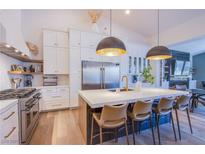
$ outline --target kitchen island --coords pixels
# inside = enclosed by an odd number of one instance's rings
[[[101,112],[102,107],[105,105],[117,105],[126,103],[128,104],[132,104],[139,100],[145,101],[158,99],[162,97],[174,98],[177,96],[184,95],[188,95],[189,93],[185,91],[181,91],[165,89],[153,88],[144,88],[139,92],[132,90],[119,92],[115,92],[111,90],[102,89],[98,90],[85,90],[79,91],[79,107],[80,105],[79,114],[79,125],[85,141],[87,145],[88,144],[90,143],[90,138],[91,122],[92,112]],[[103,136],[104,141],[105,140],[109,140],[113,138],[113,135],[105,135],[105,137]],[[94,135],[98,134],[98,126],[94,124]],[[164,123],[169,121],[169,117],[166,117],[161,119],[163,120],[159,123]],[[95,144],[99,143],[99,139],[97,136],[94,140],[94,144]],[[131,126],[128,121],[128,125],[129,133],[131,133]],[[150,126],[148,126],[146,122],[143,127],[145,129]],[[122,133],[119,133],[119,136],[123,136],[123,130]]]

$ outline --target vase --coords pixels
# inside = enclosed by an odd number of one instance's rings
[[[139,92],[141,91],[142,83],[141,81],[137,81],[136,84],[135,89],[138,93]]]

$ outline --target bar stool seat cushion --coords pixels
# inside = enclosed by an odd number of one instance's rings
[[[150,114],[140,114],[136,115],[132,112],[128,111],[128,113],[127,113],[129,117],[135,121],[143,121],[149,118],[150,116]]]
[[[110,121],[102,121],[100,120],[101,114],[102,113],[93,113],[93,116],[95,120],[98,124],[100,126],[103,128],[114,128],[119,127],[125,124],[125,120],[123,119],[116,120]]]
[[[154,107],[152,108],[153,112],[158,113],[161,115],[166,115],[172,112],[171,111],[170,109],[162,109],[159,111],[157,107]]]

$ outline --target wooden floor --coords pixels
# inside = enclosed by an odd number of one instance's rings
[[[67,110],[51,112],[41,114],[39,123],[30,143],[31,144],[72,144],[76,145],[81,144],[85,144],[82,135],[78,126],[77,121],[78,109],[74,110]],[[161,143],[167,145],[171,145],[178,144],[176,145],[193,144],[191,145],[205,144],[205,114],[200,114],[200,112],[205,111],[205,107],[203,107],[202,110],[195,110],[195,113],[191,113],[191,117],[193,129],[193,134],[190,133],[188,122],[185,112],[180,112],[179,115],[181,127],[182,140],[175,142],[173,133],[170,123],[160,126],[161,137]],[[152,144],[152,138],[150,130],[145,130],[140,134],[136,136],[136,144]],[[126,144],[125,137],[119,138],[118,143],[111,141],[104,143],[105,144]],[[129,135],[130,144],[133,144],[132,136],[133,135]],[[157,133],[155,129],[155,137],[157,142]],[[175,121],[176,132],[177,130],[177,126]],[[178,131],[177,136],[178,138]]]

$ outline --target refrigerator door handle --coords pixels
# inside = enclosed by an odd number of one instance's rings
[[[103,86],[103,70],[104,69],[100,68],[100,87],[102,90]]]
[[[103,89],[105,89],[105,68],[103,66],[102,70],[103,68]]]

